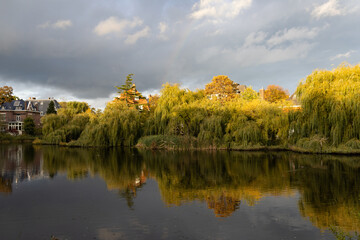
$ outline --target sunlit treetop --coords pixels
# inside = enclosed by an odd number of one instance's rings
[[[215,98],[220,100],[224,100],[226,101],[231,99],[235,97],[237,84],[231,80],[228,76],[222,75],[218,75],[220,76],[214,76],[211,82],[205,86],[205,94],[209,96],[211,97],[209,98]]]
[[[269,85],[265,91],[264,94],[264,99],[267,101],[271,102],[275,102],[287,99],[289,96],[288,92],[281,87],[276,85]]]
[[[139,110],[149,110],[149,106],[146,97],[142,96],[142,94],[136,89],[136,85],[133,82],[133,77],[132,79],[133,74],[129,74],[126,78],[125,84],[116,87],[119,91],[117,92],[121,95],[119,97],[115,97],[111,104],[120,104],[118,103],[123,102],[130,108],[134,108],[134,107]]]
[[[331,96],[335,100],[341,100],[348,99],[359,96],[360,90],[360,65],[352,66],[348,64],[342,64],[336,68],[331,71],[325,70],[316,70],[306,78],[306,80],[301,82],[298,87],[296,91],[300,100],[305,101],[321,95],[322,96]]]
[[[9,86],[2,86],[4,87],[0,87],[0,105],[6,102],[10,102],[17,99],[17,97],[13,95],[13,88]]]

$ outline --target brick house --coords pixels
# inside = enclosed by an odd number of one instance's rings
[[[25,118],[29,117],[33,118],[35,124],[38,128],[40,125],[40,117],[41,119],[40,113],[36,107],[32,102],[21,100],[15,100],[11,102],[3,103],[0,107],[0,120],[2,123],[1,125],[0,123],[1,131],[6,131],[13,132],[21,135],[23,130],[23,125]]]
[[[46,114],[46,112],[51,101],[55,102],[54,103],[54,107],[56,112],[60,107],[61,109],[60,103],[59,105],[58,101],[53,98],[43,99],[37,99],[33,97],[31,97],[25,102],[29,102],[32,103],[34,107],[36,107],[39,112],[40,112],[40,116],[45,116]]]

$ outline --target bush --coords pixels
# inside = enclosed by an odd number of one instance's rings
[[[28,117],[24,119],[24,132],[29,135],[32,136],[34,136],[36,132],[35,123],[33,119],[34,118]]]
[[[360,149],[360,140],[358,139],[352,138],[354,139],[351,139],[345,143],[345,146],[352,149]]]
[[[143,148],[156,149],[189,149],[194,148],[196,147],[196,143],[195,138],[190,138],[185,136],[169,135],[151,135],[153,136],[148,136],[140,138],[138,142],[137,147]]]

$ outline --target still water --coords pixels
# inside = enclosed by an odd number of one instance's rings
[[[336,239],[336,233],[360,232],[360,157],[305,155],[284,152],[280,153],[254,152],[158,152],[123,149],[72,149],[48,146],[14,145],[0,145],[0,239],[52,239],[98,239],[275,239]]]

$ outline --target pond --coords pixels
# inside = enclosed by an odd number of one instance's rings
[[[297,154],[288,152],[255,152],[199,151],[183,152],[139,151],[135,149],[77,149],[48,146],[16,145],[0,145],[0,239],[184,239],[336,239],[336,234],[360,232],[360,157],[353,157]]]

